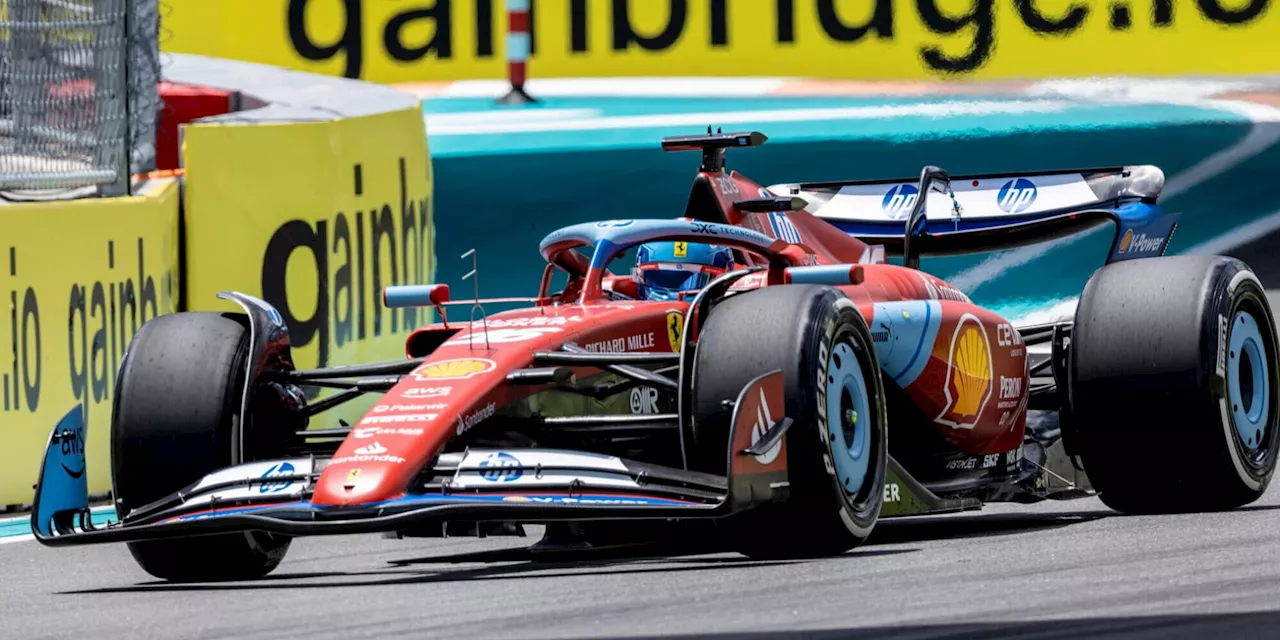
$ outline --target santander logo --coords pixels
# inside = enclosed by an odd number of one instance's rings
[[[389,435],[415,437],[423,434],[423,429],[417,428],[390,428],[368,427],[358,427],[352,432],[352,436],[357,439],[366,439],[381,435]]]
[[[378,455],[386,453],[387,449],[378,442],[376,441],[371,444],[364,447],[358,448],[355,452],[356,455]]]

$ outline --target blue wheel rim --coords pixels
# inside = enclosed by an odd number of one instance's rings
[[[1258,452],[1268,440],[1268,429],[1270,413],[1270,366],[1263,337],[1255,317],[1247,311],[1240,310],[1232,317],[1228,343],[1227,374],[1228,401],[1233,424],[1242,445],[1251,454]]]
[[[866,381],[859,358],[849,343],[841,342],[833,347],[828,359],[826,385],[826,415],[832,455],[838,480],[845,492],[856,496],[862,489],[867,476],[871,458],[869,444],[872,419]]]

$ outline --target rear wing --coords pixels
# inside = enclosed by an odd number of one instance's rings
[[[951,255],[999,250],[1074,234],[1101,225],[1114,224],[1116,232],[1108,262],[1163,255],[1176,225],[1177,215],[1162,213],[1156,204],[1164,184],[1164,173],[1155,166],[1143,165],[1085,170],[951,176],[938,167],[924,167],[918,180],[860,181],[784,184],[770,186],[767,191],[779,198],[800,198],[807,202],[805,211],[868,243],[884,246],[888,252],[905,256],[911,265],[918,255]]]

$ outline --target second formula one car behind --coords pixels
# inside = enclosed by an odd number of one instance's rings
[[[409,336],[403,361],[299,371],[292,362],[288,328],[272,306],[245,294],[225,293],[244,313],[179,313],[152,319],[135,336],[119,369],[111,426],[112,486],[119,522],[95,528],[87,516],[82,412],[74,409],[52,430],[34,501],[33,532],[47,546],[125,541],[145,572],[174,581],[257,578],[275,569],[296,536],[380,532],[406,536],[521,534],[523,523],[648,520],[712,522],[728,547],[757,558],[836,555],[861,545],[883,517],[969,510],[989,501],[1029,501],[1094,495],[1127,514],[1228,509],[1257,500],[1272,478],[1277,431],[1275,324],[1262,285],[1245,264],[1225,257],[1162,257],[1177,220],[1156,205],[1164,177],[1152,166],[1041,174],[956,177],[928,166],[917,180],[762,186],[723,167],[724,149],[759,145],[764,135],[710,134],[663,140],[665,149],[701,151],[703,159],[683,219],[586,222],[552,232],[538,247],[548,263],[537,294],[522,308],[458,322],[444,311],[458,304],[443,285],[390,286],[384,293],[388,308],[433,307],[442,317]],[[1083,290],[1073,321],[1019,327],[918,268],[920,255],[987,251],[1081,231],[1101,223],[1116,228],[1111,250]],[[369,392],[382,395],[355,425],[310,425],[324,411]],[[640,255],[633,271],[615,275],[608,265],[633,247]],[[338,390],[322,400],[308,401],[305,385]]]

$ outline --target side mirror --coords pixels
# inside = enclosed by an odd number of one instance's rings
[[[383,293],[383,305],[390,308],[425,307],[432,306],[437,307],[451,300],[449,286],[445,284],[426,284],[424,285],[397,285],[384,288]]]

